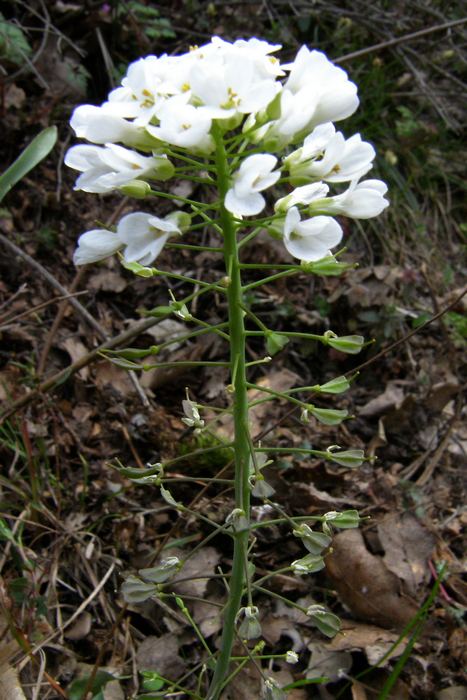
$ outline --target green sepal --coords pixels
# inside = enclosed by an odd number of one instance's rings
[[[351,449],[347,450],[335,452],[328,450],[326,454],[330,460],[342,466],[352,468],[360,467],[365,460],[364,451],[359,449]]]
[[[321,605],[311,605],[307,610],[307,615],[315,626],[326,636],[332,638],[341,630],[341,623],[338,617],[328,611]]]
[[[279,352],[288,344],[289,340],[286,336],[271,331],[266,334],[266,348],[269,355],[272,356],[276,355]]]
[[[323,335],[324,343],[341,352],[349,354],[358,354],[364,345],[364,340],[363,336],[355,335],[343,336],[339,337],[331,335],[332,332],[328,332]]]
[[[320,422],[325,425],[338,425],[349,416],[347,410],[331,409],[326,409],[317,407],[310,404],[307,408],[312,415]]]
[[[144,266],[137,262],[129,262],[121,258],[121,263],[124,268],[143,278],[149,278],[154,276],[158,273],[156,269],[149,267]]]
[[[340,529],[350,529],[358,527],[361,520],[357,510],[352,509],[340,512],[333,511],[329,512],[324,515],[325,521]]]
[[[340,394],[344,392],[350,388],[350,383],[346,377],[342,375],[333,379],[326,383],[321,385],[317,385],[313,386],[313,390],[319,393]]]

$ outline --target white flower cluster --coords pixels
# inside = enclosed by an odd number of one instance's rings
[[[323,53],[302,47],[292,63],[282,64],[272,55],[281,47],[256,38],[229,43],[215,36],[209,43],[178,56],[149,56],[132,63],[120,86],[110,93],[107,101],[100,106],[81,105],[74,112],[70,123],[77,136],[91,143],[73,146],[66,155],[65,163],[80,172],[75,188],[88,192],[103,193],[119,188],[143,197],[153,180],[166,181],[176,174],[177,157],[194,156],[212,162],[214,148],[213,127],[242,136],[241,149],[230,157],[235,171],[223,204],[237,219],[260,214],[267,204],[262,192],[282,181],[290,192],[276,202],[272,229],[282,237],[286,248],[294,257],[307,261],[320,260],[342,239],[342,228],[332,216],[339,215],[360,218],[376,217],[387,205],[386,185],[378,180],[361,180],[371,168],[375,155],[374,148],[357,134],[347,139],[332,124],[351,115],[358,107],[357,89],[343,70],[333,65]],[[139,212],[122,218],[115,233],[99,229],[82,234],[75,257],[76,264],[97,261],[121,249],[125,259],[147,264],[154,260],[168,237],[182,231],[172,219],[161,220],[146,213]],[[346,191],[329,196],[329,185],[348,183]]]

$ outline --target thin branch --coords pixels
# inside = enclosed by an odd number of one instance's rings
[[[467,22],[467,17],[461,18],[463,19],[454,20],[438,25],[430,27],[395,38],[378,43],[374,45],[345,55],[333,60],[338,63],[343,63],[358,57],[362,56],[387,48],[403,43],[405,43],[418,38],[437,31],[440,31],[461,25]]]

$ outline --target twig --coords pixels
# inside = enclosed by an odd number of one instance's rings
[[[57,297],[48,300],[29,309],[28,310],[17,315],[9,318],[6,316],[0,318],[0,328],[7,327],[16,322],[38,312],[46,307],[70,298],[70,296],[76,297],[87,294],[86,289],[75,293]]]
[[[69,291],[47,270],[39,263],[13,243],[4,235],[0,233],[0,241],[6,247],[27,262],[30,266],[36,270],[56,289],[63,295],[69,295]],[[108,340],[108,336],[97,321],[94,318],[82,305],[76,298],[70,297],[69,302],[73,307],[87,322],[103,340]],[[136,390],[142,402],[146,407],[149,406],[149,402],[141,386],[135,373],[130,370],[129,375]]]
[[[165,317],[157,318],[151,317],[135,325],[117,336],[106,341],[64,369],[60,371],[44,381],[35,389],[29,393],[13,402],[0,413],[0,425],[9,417],[19,410],[49,391],[60,386],[63,383],[72,375],[98,358],[103,350],[115,348],[147,330],[160,322]]]
[[[37,376],[41,377],[44,373],[48,356],[55,336],[61,323],[68,305],[69,297],[60,304],[51,327],[47,335],[39,360],[37,368]],[[75,276],[69,288],[70,294],[74,294],[75,291],[84,273],[84,267],[80,267]]]
[[[345,55],[334,59],[337,63],[342,63],[367,54],[371,53],[419,38],[428,34],[461,25],[467,22],[467,18],[461,18],[463,19],[454,20],[410,33],[405,35],[378,43],[374,45]]]
[[[32,647],[29,653],[33,654],[37,653],[41,648],[45,646],[59,634],[60,634],[74,622],[88,606],[92,601],[100,592],[113,572],[116,566],[116,562],[113,562],[101,580],[86,599],[82,603],[68,620],[63,625],[60,629],[57,629],[45,638]]]
[[[458,296],[448,305],[442,309],[432,317],[425,322],[382,350],[370,359],[347,372],[346,374],[352,374],[366,367],[382,357],[395,348],[404,343],[412,337],[424,329],[432,323],[437,320],[458,304],[467,293],[467,285]]]

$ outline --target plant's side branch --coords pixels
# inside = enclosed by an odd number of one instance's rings
[[[443,30],[459,26],[467,22],[467,18],[465,17],[460,19],[451,21],[438,25],[430,27],[398,37],[378,43],[374,45],[345,55],[334,59],[336,63],[343,63],[352,59],[387,48],[416,39],[434,32]]]

